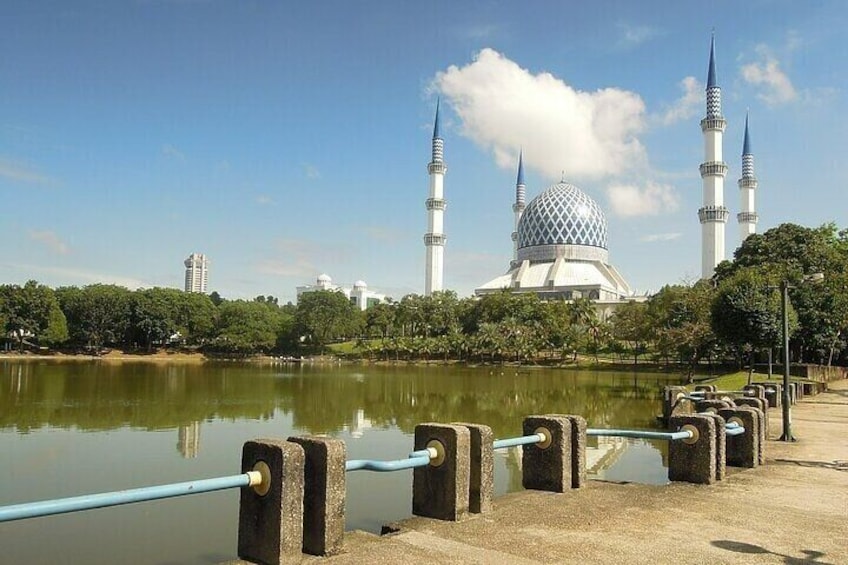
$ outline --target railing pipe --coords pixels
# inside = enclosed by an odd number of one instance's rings
[[[538,433],[525,436],[495,440],[493,442],[493,449],[498,449],[545,442],[546,438],[544,434]]]
[[[745,433],[745,428],[740,426],[735,427],[726,427],[725,434],[728,436],[736,436],[741,435]]]
[[[367,470],[381,472],[389,472],[425,466],[429,464],[431,459],[429,454],[423,456],[409,457],[406,459],[386,461],[368,460],[349,460],[345,462],[345,471]]]
[[[605,429],[593,429],[591,428],[587,430],[587,436],[621,437],[643,439],[668,440],[678,440],[693,438],[692,432],[687,430],[674,432],[662,432],[639,430]]]
[[[0,507],[0,522],[10,521],[121,505],[216,491],[234,488],[258,485],[262,480],[260,472],[252,471],[239,475],[154,486],[118,491],[13,505]]]

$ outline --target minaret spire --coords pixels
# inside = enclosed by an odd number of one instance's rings
[[[725,226],[729,213],[724,204],[724,181],[727,171],[727,165],[723,161],[722,140],[726,125],[721,109],[721,90],[717,83],[715,52],[715,38],[713,33],[710,45],[710,53],[706,92],[706,114],[700,123],[704,141],[704,150],[705,160],[700,166],[703,188],[703,206],[699,209],[698,214],[702,229],[702,278],[707,279],[713,276],[715,268],[725,257]]]
[[[518,246],[517,235],[518,225],[525,208],[525,200],[526,188],[524,178],[523,155],[523,149],[521,149],[519,157],[518,170],[516,184],[516,198],[512,208],[514,213],[514,230],[511,235],[513,243],[513,264],[517,263],[518,251]]]
[[[756,225],[758,221],[758,215],[755,210],[755,191],[759,185],[754,172],[754,157],[752,152],[749,131],[749,118],[746,112],[745,128],[742,155],[742,175],[738,182],[740,192],[741,212],[737,214],[740,234],[740,243],[744,242],[747,237],[756,232]]]
[[[444,178],[447,168],[444,162],[444,143],[440,133],[440,99],[438,99],[435,116],[433,133],[431,161],[428,165],[429,180],[429,197],[425,202],[428,219],[428,231],[424,236],[426,252],[425,283],[425,295],[429,296],[434,292],[443,290],[444,260],[444,245],[447,237],[443,234],[444,212],[446,205],[444,198]]]

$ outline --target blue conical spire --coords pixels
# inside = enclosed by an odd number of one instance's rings
[[[713,33],[711,40],[710,54],[708,75],[707,82],[707,88],[715,87],[719,86],[717,84],[715,64],[715,38]]]
[[[440,97],[437,100],[437,106],[436,110],[434,128],[433,135],[433,139],[441,139],[440,132],[440,119],[439,115],[440,103]]]
[[[746,113],[745,129],[744,134],[743,148],[742,155],[753,155],[751,148],[749,133],[748,120],[748,114]]]
[[[516,185],[525,185],[524,177],[523,156],[523,150],[520,151],[519,162],[518,167],[517,180]]]

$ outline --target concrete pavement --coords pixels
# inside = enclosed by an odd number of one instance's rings
[[[645,564],[746,563],[848,563],[848,381],[835,381],[826,393],[806,398],[793,407],[793,431],[800,441],[791,444],[775,441],[781,430],[780,410],[771,409],[767,464],[754,469],[729,469],[726,480],[710,486],[676,483],[664,486],[591,482],[587,488],[561,494],[525,491],[496,498],[492,512],[453,523],[415,517],[400,523],[400,532],[383,537],[358,531],[346,534],[344,554],[326,558],[303,557],[304,564],[319,561],[334,565],[367,563],[522,564],[551,563]]]

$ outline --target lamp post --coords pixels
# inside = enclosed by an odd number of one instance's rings
[[[791,426],[791,399],[789,391],[790,383],[790,374],[789,333],[789,324],[788,309],[789,301],[788,292],[791,287],[788,280],[783,280],[780,285],[782,304],[783,345],[784,349],[784,367],[782,399],[782,434],[778,441],[793,442],[797,439],[792,435]],[[824,278],[824,274],[820,272],[805,276],[801,279],[803,283],[816,283],[821,282]]]

